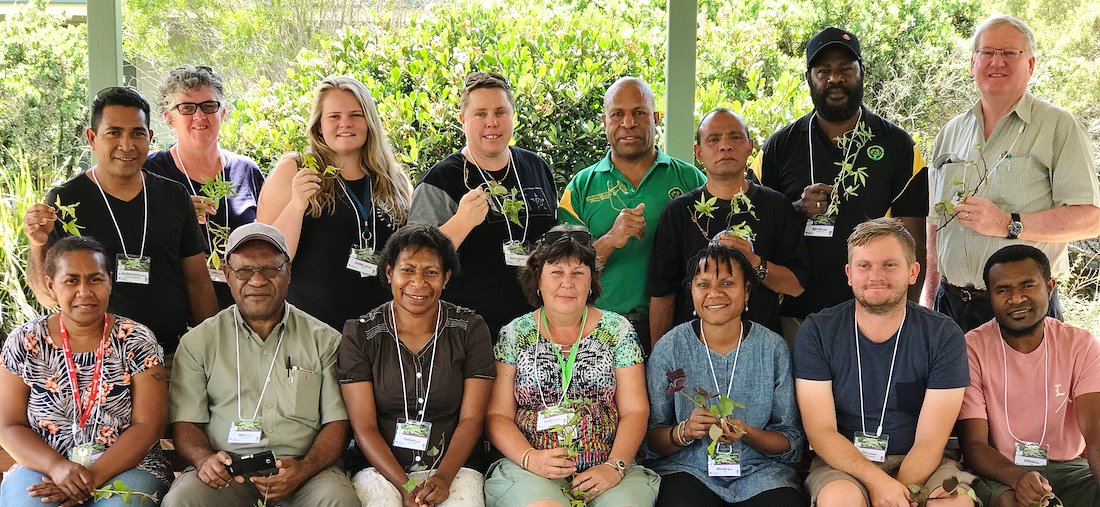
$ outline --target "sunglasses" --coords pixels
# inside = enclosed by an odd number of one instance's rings
[[[543,235],[539,242],[542,244],[553,244],[564,237],[568,237],[572,241],[583,244],[592,244],[592,236],[590,232],[586,230],[571,230],[569,231],[549,231]]]
[[[256,268],[252,267],[244,267],[237,269],[229,267],[229,272],[230,270],[239,281],[249,281],[257,272],[265,279],[269,280],[279,275],[284,269],[287,263],[284,263],[278,266],[265,266]]]
[[[222,104],[218,101],[206,101],[199,103],[181,103],[177,104],[171,108],[183,115],[194,115],[200,108],[204,114],[216,114],[220,109]]]
[[[144,100],[144,97],[137,88],[130,86],[111,86],[102,89],[96,93],[93,99],[93,103],[100,100],[103,97],[109,96],[119,92],[125,92],[135,94]]]

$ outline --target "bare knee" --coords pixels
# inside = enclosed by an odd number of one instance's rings
[[[927,504],[931,507],[973,507],[975,503],[968,495],[960,494],[960,495],[953,497],[930,499]],[[1002,504],[998,502],[994,505],[1013,505],[1011,504]],[[1012,495],[1010,494],[1006,496],[1012,497]],[[1003,494],[1001,498],[1006,497]]]
[[[825,485],[818,494],[816,500],[817,507],[855,507],[867,505],[863,492],[855,483],[847,480],[835,480]]]

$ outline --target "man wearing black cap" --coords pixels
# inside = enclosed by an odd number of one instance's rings
[[[763,145],[762,154],[754,161],[753,170],[763,184],[781,192],[806,219],[804,232],[811,264],[810,279],[803,294],[783,301],[784,333],[791,341],[797,326],[809,314],[853,298],[844,273],[847,260],[846,240],[856,225],[866,220],[888,215],[900,218],[918,244],[917,261],[924,265],[925,253],[923,248],[927,210],[927,178],[924,160],[911,137],[901,128],[878,116],[862,105],[864,69],[858,40],[855,34],[830,26],[810,39],[806,47],[807,65],[806,79],[814,106],[813,111],[773,134]],[[909,292],[911,300],[918,298],[921,283]]]

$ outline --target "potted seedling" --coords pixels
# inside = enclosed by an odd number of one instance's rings
[[[874,136],[864,121],[860,121],[854,129],[846,134],[833,139],[844,154],[843,159],[834,163],[841,168],[833,182],[829,204],[825,212],[813,219],[814,224],[833,225],[839,212],[841,196],[846,200],[859,195],[858,190],[866,185],[867,166],[855,167],[855,162],[859,153]]]
[[[730,202],[731,210],[726,219],[726,228],[714,236],[713,240],[717,241],[722,235],[737,237],[749,241],[754,241],[756,236],[746,221],[742,221],[738,224],[733,223],[737,215],[747,213],[756,219],[754,207],[745,192],[739,191]],[[708,234],[710,219],[714,219],[714,213],[717,209],[717,196],[707,199],[705,195],[701,195],[698,201],[694,202],[691,218],[703,236],[709,240],[711,239]],[[705,216],[708,225],[703,225],[702,221]]]

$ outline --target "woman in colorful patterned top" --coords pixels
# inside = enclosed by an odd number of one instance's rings
[[[0,491],[0,505],[7,507],[78,505],[107,488],[119,490],[119,481],[130,491],[156,498],[155,503],[167,490],[173,473],[158,444],[167,422],[167,380],[162,362],[163,352],[149,328],[126,318],[106,313],[112,284],[104,248],[92,239],[72,236],[59,241],[46,253],[46,286],[62,312],[35,319],[11,331],[1,352],[5,368],[0,368],[0,389],[6,401],[0,408],[0,443],[19,464],[5,476]],[[140,499],[116,496],[82,505],[120,506]]]
[[[787,463],[798,461],[805,439],[795,402],[790,358],[786,341],[765,326],[742,318],[754,277],[752,265],[738,250],[712,244],[692,258],[686,267],[694,308],[698,318],[675,327],[658,341],[647,365],[648,388],[651,410],[646,448],[658,457],[646,463],[663,476],[657,506],[729,507],[796,506],[805,504],[795,472]],[[725,404],[733,412],[719,420],[707,408],[725,401],[718,394],[744,405]],[[716,445],[708,434],[716,425],[721,431]],[[707,409],[683,395],[698,396],[702,390],[707,392],[700,397]]]
[[[648,415],[642,351],[635,332],[625,317],[590,306],[599,295],[595,250],[588,230],[577,226],[556,226],[544,235],[519,276],[526,297],[541,308],[521,316],[502,328],[495,350],[497,373],[486,421],[491,442],[507,457],[491,465],[485,485],[486,506],[570,505],[570,499],[585,499],[592,507],[629,505],[643,507],[654,505],[660,477],[643,467],[631,463],[643,439]]]

